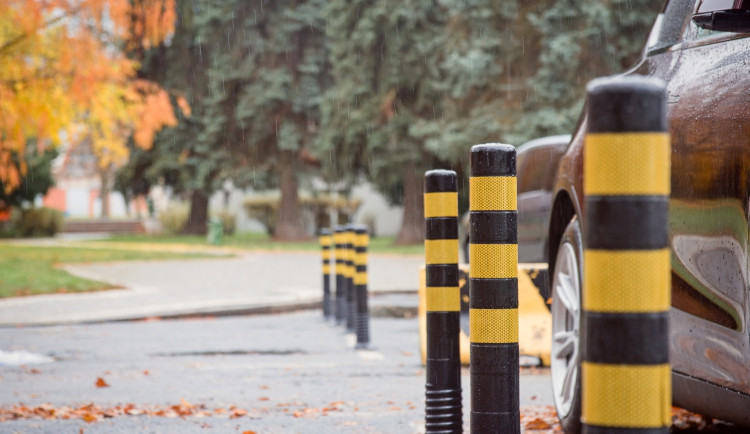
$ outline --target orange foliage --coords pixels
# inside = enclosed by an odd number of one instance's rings
[[[90,140],[101,167],[120,164],[127,158],[126,140],[132,134],[137,145],[146,148],[150,147],[156,132],[165,126],[176,125],[177,121],[167,93],[156,85],[136,78],[138,63],[125,55],[158,44],[174,31],[175,0],[2,0],[0,4],[0,185],[8,193],[17,187],[26,170],[24,164],[15,165],[11,156],[14,152],[21,155],[28,142],[33,139],[39,147],[58,145],[64,132],[70,140]],[[189,111],[179,102],[182,112],[189,116]]]

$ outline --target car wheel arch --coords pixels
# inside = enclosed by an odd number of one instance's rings
[[[560,241],[565,231],[568,224],[576,214],[574,205],[567,191],[561,190],[555,197],[550,215],[549,230],[547,240],[547,254],[548,272],[551,277],[554,272],[554,266],[556,259]]]

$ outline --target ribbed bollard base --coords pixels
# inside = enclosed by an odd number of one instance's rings
[[[461,389],[449,389],[447,390],[427,390],[426,393],[425,409],[426,413],[425,423],[426,432],[431,433],[460,433],[463,431],[462,422],[462,402]]]
[[[346,300],[341,297],[337,297],[336,302],[336,313],[335,317],[337,326],[343,323],[347,320],[345,314],[346,312]]]
[[[357,315],[356,322],[357,348],[363,348],[368,346],[370,342],[369,325],[369,313],[361,313]]]
[[[323,299],[323,314],[325,319],[330,319],[332,316],[331,307],[331,297],[329,293],[325,293]]]
[[[347,300],[347,314],[346,327],[348,331],[354,332],[355,330],[356,305],[356,300]]]

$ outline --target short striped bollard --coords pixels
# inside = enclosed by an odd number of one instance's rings
[[[458,273],[458,211],[457,178],[455,171],[441,170],[427,171],[424,180],[425,246],[426,260],[426,321],[427,325],[425,426],[428,433],[462,433],[461,371],[459,345],[460,297]]]
[[[335,321],[337,325],[342,324],[346,318],[345,279],[344,275],[345,271],[345,238],[343,226],[335,226],[333,238],[335,247],[335,266],[336,280]]]
[[[356,225],[354,228],[354,259],[355,271],[354,280],[356,308],[355,326],[357,339],[356,348],[361,349],[367,348],[370,342],[369,319],[368,296],[367,251],[369,243],[369,238],[368,227],[364,225]]]
[[[500,144],[474,145],[471,150],[470,208],[470,344],[471,412],[471,433],[494,433],[515,434],[520,432],[518,319],[518,267],[516,154],[514,146]]]
[[[322,307],[324,319],[331,319],[332,315],[331,303],[330,278],[331,269],[330,265],[331,255],[331,247],[332,239],[330,229],[324,228],[319,231],[319,240],[322,252],[322,270],[323,300]]]
[[[354,243],[355,233],[353,224],[347,224],[345,228],[345,247],[346,251],[345,255],[346,269],[345,275],[346,281],[345,285],[346,291],[346,330],[353,333],[355,330],[356,304],[356,297],[354,281],[354,277],[356,273],[355,269],[354,258],[355,254],[354,247]]]

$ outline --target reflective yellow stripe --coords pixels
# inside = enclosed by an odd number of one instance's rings
[[[324,246],[330,246],[331,244],[331,236],[320,236],[319,239],[320,244]]]
[[[470,244],[470,276],[473,278],[514,278],[518,276],[518,246],[515,244]]]
[[[367,247],[369,242],[369,235],[365,233],[366,234],[355,234],[353,243],[355,247]]]
[[[366,272],[356,272],[353,279],[353,283],[356,285],[366,285],[368,282],[368,277]]]
[[[460,292],[459,287],[426,287],[426,310],[434,312],[437,311],[460,311]]]
[[[586,249],[584,253],[585,272],[584,279],[583,309],[588,311],[636,313],[668,311],[670,307],[670,254],[668,249],[620,251],[596,250]]]
[[[458,264],[458,239],[450,239],[448,240],[425,240],[425,244],[426,264]]]
[[[322,270],[323,274],[330,274],[331,269],[329,265],[323,265]]]
[[[336,250],[335,248],[335,254],[336,258],[342,259],[346,257],[345,256],[346,249],[341,248],[337,248]]]
[[[670,150],[669,135],[665,133],[590,133],[585,136],[584,180],[584,195],[670,195]]]
[[[470,309],[470,341],[474,343],[518,343],[518,309]]]
[[[322,251],[322,259],[326,260],[330,260],[332,256],[331,251],[329,250],[326,250]]]
[[[509,176],[499,176],[495,177],[470,177],[470,211],[516,210],[517,210],[517,178]]]
[[[366,265],[367,263],[367,253],[359,253],[355,252],[353,260],[355,265]]]
[[[424,196],[424,208],[425,218],[438,217],[454,217],[458,216],[458,196],[456,192],[439,192],[435,193],[426,193]]]
[[[582,421],[587,424],[611,427],[632,428],[656,428],[669,426],[671,422],[671,373],[669,364],[649,365],[612,365],[592,363],[584,361],[582,365]]]

